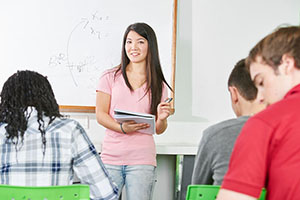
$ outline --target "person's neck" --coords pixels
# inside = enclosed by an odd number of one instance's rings
[[[300,73],[297,73],[293,78],[292,80],[291,87],[292,88],[300,84]]]
[[[252,102],[247,102],[243,107],[241,110],[241,116],[251,116],[259,112],[265,108],[265,105],[261,104],[262,103]]]
[[[145,75],[146,73],[146,64],[145,62],[135,63],[130,62],[128,65],[127,70],[127,72],[141,75]]]

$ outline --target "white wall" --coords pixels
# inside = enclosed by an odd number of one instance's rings
[[[277,27],[284,24],[299,25],[300,7],[300,0],[253,0],[249,1],[237,0],[192,0],[192,47],[192,86],[193,102],[192,100],[193,115],[205,118],[211,121],[216,121],[234,116],[230,104],[229,92],[227,90],[227,83],[228,77],[235,63],[241,59],[247,57],[249,51],[258,41],[271,32]]]

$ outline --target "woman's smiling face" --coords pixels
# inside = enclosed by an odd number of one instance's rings
[[[136,63],[145,62],[148,52],[148,41],[143,37],[134,31],[130,31],[128,34],[126,39],[125,50],[128,57],[131,62]]]

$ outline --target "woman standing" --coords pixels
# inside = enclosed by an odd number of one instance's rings
[[[150,26],[144,23],[136,23],[129,26],[126,31],[123,38],[122,57],[121,64],[117,67],[109,70],[104,73],[100,79],[97,89],[96,112],[98,123],[107,128],[102,147],[101,155],[102,159],[114,182],[118,185],[119,191],[125,186],[128,200],[143,200],[152,199],[152,195],[154,187],[156,164],[156,151],[153,135],[138,132],[150,126],[143,123],[138,124],[133,121],[128,121],[120,124],[114,120],[114,109],[128,110],[133,112],[148,113],[152,114],[156,116],[156,133],[159,134],[163,133],[167,127],[167,119],[170,114],[170,103],[163,102],[167,97],[167,87],[171,88],[167,83],[163,75],[159,59],[157,41],[154,31]]]

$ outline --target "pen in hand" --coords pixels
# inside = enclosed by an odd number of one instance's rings
[[[169,98],[165,100],[166,103],[170,103],[173,99],[174,98]]]

